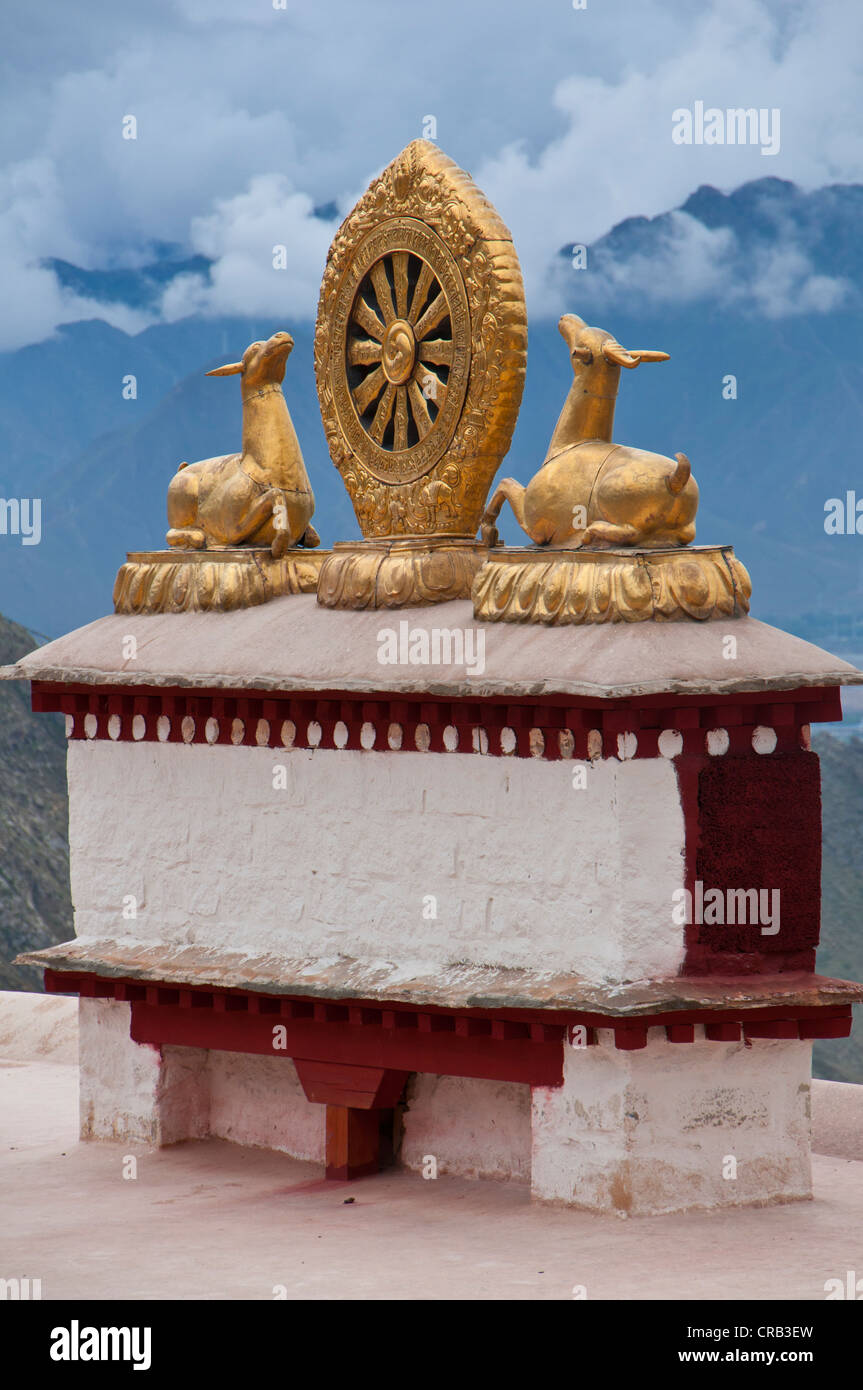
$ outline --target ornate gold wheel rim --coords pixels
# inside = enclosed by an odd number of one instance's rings
[[[455,435],[467,391],[470,365],[470,312],[462,274],[444,242],[426,224],[410,218],[394,218],[378,226],[363,240],[337,294],[331,374],[334,406],[352,450],[379,481],[411,482],[427,473],[443,455]]]

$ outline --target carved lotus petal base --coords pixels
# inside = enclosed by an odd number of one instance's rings
[[[319,572],[329,552],[296,548],[275,560],[266,547],[238,548],[219,551],[192,551],[176,550],[130,553],[117,575],[114,588],[114,608],[117,613],[151,614],[196,611],[226,611],[259,605],[278,596],[316,592]]]
[[[521,548],[494,549],[474,581],[472,592],[475,618],[487,621],[538,623],[552,625],[655,621],[706,620],[744,616],[749,611],[750,577],[730,546],[702,546],[671,549],[557,550]]]
[[[441,536],[336,543],[321,569],[317,592],[319,604],[330,608],[377,609],[425,606],[470,596],[474,578],[489,556],[487,547],[473,539]]]

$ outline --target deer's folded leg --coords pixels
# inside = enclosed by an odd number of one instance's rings
[[[263,546],[269,545],[282,534],[283,525],[290,545],[290,526],[283,491],[269,487],[265,492],[256,494],[251,501],[244,498],[242,508],[234,509],[219,518],[219,539],[223,545],[238,546],[250,543]]]
[[[610,544],[637,544],[642,538],[641,532],[634,526],[630,524],[618,524],[600,520],[591,523],[582,533],[581,546],[587,545],[592,541],[598,541]]]
[[[528,535],[524,514],[524,486],[511,478],[504,478],[498,486],[481,519],[480,532],[482,542],[491,549],[499,544],[499,534],[496,524],[505,501],[509,501],[518,524]]]
[[[201,528],[170,528],[166,535],[166,541],[169,546],[180,549],[204,549],[206,542],[206,536]]]

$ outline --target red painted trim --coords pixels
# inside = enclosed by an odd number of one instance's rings
[[[345,1181],[373,1174],[380,1169],[380,1130],[381,1114],[379,1109],[359,1109],[353,1106],[327,1105],[325,1127],[326,1165],[325,1176],[327,1180]]]
[[[294,1057],[296,1070],[307,1099],[312,1102],[354,1109],[370,1110],[394,1107],[401,1095],[410,1073],[406,1071],[396,1071],[344,1062],[322,1061]]]
[[[391,752],[386,736],[390,723],[402,726],[401,751],[415,751],[417,725],[428,727],[429,751],[445,752],[444,731],[448,726],[456,730],[459,752],[472,752],[475,730],[485,735],[487,756],[560,758],[562,733],[576,760],[588,759],[588,734],[595,730],[603,736],[603,756],[617,756],[617,734],[636,733],[636,757],[656,757],[659,732],[667,728],[683,733],[683,754],[703,754],[707,730],[728,728],[731,753],[751,753],[752,729],[765,723],[777,732],[777,752],[801,747],[803,727],[815,722],[841,720],[839,688],[805,688],[774,693],[770,705],[759,692],[729,696],[654,696],[609,700],[552,695],[540,699],[444,699],[421,693],[411,696],[381,692],[373,698],[334,691],[283,692],[165,687],[69,684],[34,681],[31,696],[34,711],[59,711],[73,719],[72,739],[86,739],[85,720],[92,715],[97,723],[91,737],[110,740],[109,722],[117,716],[116,741],[216,743],[257,746],[259,720],[269,725],[264,746],[284,750],[281,727],[289,720],[295,727],[293,746],[360,749],[363,724],[375,726],[375,751]],[[514,752],[505,754],[500,735],[507,727],[517,736]],[[166,738],[159,740],[158,719],[170,720]],[[310,742],[309,723],[320,725],[320,741]],[[183,719],[194,721],[190,738],[183,735]],[[135,739],[135,717],[144,720],[139,739]],[[207,723],[216,720],[215,736],[207,739]]]
[[[707,1009],[659,1013],[626,1021],[589,1012],[458,1010],[364,1001],[315,1000],[114,979],[45,970],[45,986],[48,993],[80,993],[82,997],[126,999],[132,1006],[131,1036],[136,1042],[291,1057],[320,1088],[311,1098],[339,1106],[391,1105],[390,1092],[408,1072],[474,1077],[553,1087],[563,1084],[563,1046],[577,1024],[588,1028],[588,1045],[596,1044],[596,1028],[611,1029],[619,1050],[640,1050],[647,1045],[649,1027],[664,1027],[670,1043],[694,1043],[696,1025],[703,1025],[708,1040],[726,1042],[754,1038],[811,1038],[849,1036],[852,1022],[851,1006],[763,1007],[730,1017],[727,1012]]]
[[[672,1043],[690,1043],[694,1041],[695,1026],[691,1024],[666,1025],[666,1036],[668,1041]]]
[[[707,1040],[723,1042],[736,1042],[741,1039],[742,1031],[742,1024],[736,1021],[731,1022],[711,1023],[705,1025],[705,1035]]]
[[[770,1021],[758,1020],[744,1021],[743,1026],[744,1039],[758,1038],[765,1039],[796,1039],[800,1037],[798,1020],[792,1019],[777,1019]]]
[[[533,1085],[557,1086],[562,1083],[562,1036],[553,1041],[524,1039],[495,1039],[488,1031],[460,1030],[429,1032],[413,1027],[398,1026],[382,1017],[380,1023],[356,1025],[335,1020],[322,1026],[317,1020],[293,1019],[236,1012],[219,1014],[214,1010],[196,1010],[132,1003],[131,1037],[134,1041],[289,1057],[315,1063],[346,1063],[365,1068],[378,1068],[396,1072],[419,1072],[521,1082]],[[329,1103],[345,1105],[348,1101],[331,1099]],[[415,1021],[415,1014],[402,1016]],[[273,1045],[277,1035],[280,1047]]]
[[[709,887],[730,885],[717,874],[729,858],[737,865],[732,884],[765,887],[766,864],[775,865],[777,880],[771,886],[781,888],[783,903],[792,905],[783,914],[783,932],[774,940],[742,933],[735,939],[734,929],[705,927],[693,921],[683,928],[686,953],[681,973],[688,977],[723,976],[742,978],[783,973],[814,973],[820,922],[820,799],[817,754],[800,747],[790,750],[777,746],[778,757],[769,759],[769,768],[760,767],[761,755],[750,752],[749,758],[716,758],[706,754],[675,759],[685,836],[684,885],[693,900],[697,879]],[[790,816],[786,801],[789,785],[798,794]],[[776,709],[762,711],[775,718]],[[750,861],[751,874],[741,863]],[[765,805],[771,813],[765,824]],[[758,804],[761,791],[767,800]]]

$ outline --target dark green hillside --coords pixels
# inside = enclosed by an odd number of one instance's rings
[[[69,879],[64,725],[59,715],[34,715],[30,709],[29,687],[21,682],[0,682],[0,989],[42,989],[40,970],[12,966],[11,962],[20,951],[46,946],[73,935]],[[0,616],[0,665],[11,664],[33,648],[36,640],[23,628]]]
[[[821,760],[823,808],[822,919],[821,940],[817,959],[819,973],[863,981],[863,742],[858,738],[844,740],[825,733],[816,736],[814,743]],[[854,1031],[849,1039],[820,1042],[815,1047],[815,1075],[828,1079],[863,1083],[863,1007],[855,1009]]]

